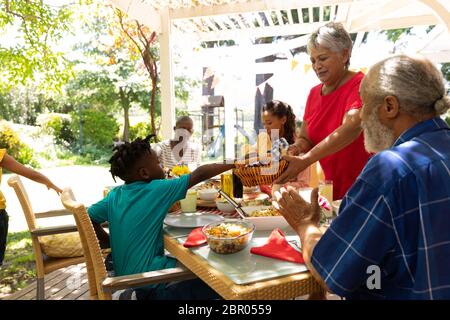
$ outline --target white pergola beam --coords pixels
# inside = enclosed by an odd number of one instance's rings
[[[209,18],[203,18],[201,19],[203,23],[207,25],[207,27],[208,27],[213,31],[211,32],[216,32],[220,31],[219,29],[213,21]]]
[[[202,21],[198,19],[191,19],[189,20],[194,27],[194,29],[197,29],[197,32],[206,32],[206,33],[210,32],[208,28],[205,26],[204,25]]]
[[[280,10],[275,10],[276,15],[278,20],[278,24],[281,26],[285,25],[285,23],[284,23],[282,15]]]
[[[286,12],[287,12],[288,22],[291,25],[295,24],[294,23],[291,9],[287,9]]]
[[[309,18],[308,19],[308,23],[312,23],[314,22],[314,18],[313,7],[309,7],[308,10],[308,14]]]
[[[256,27],[254,23],[254,19],[252,14],[250,13],[242,13],[242,17],[243,16],[247,23],[250,27],[250,29],[255,29]]]
[[[237,20],[237,22],[242,30],[248,29],[247,28],[247,27],[241,18],[241,16],[240,15],[236,15],[232,17],[236,22]]]
[[[260,15],[260,12],[255,12],[252,14],[255,19],[256,17],[256,19],[258,23],[260,28],[264,28],[265,26],[265,24],[263,20]]]
[[[339,4],[337,7],[337,12],[335,16],[334,17],[333,21],[338,22],[342,22],[347,31],[349,27],[348,18],[348,17],[350,10],[350,3],[345,3],[343,4]]]
[[[434,25],[439,23],[439,20],[433,15],[424,15],[420,16],[410,17],[392,18],[384,19],[374,22],[370,25],[367,25],[362,29],[358,31],[374,31],[395,29],[413,27],[415,26]],[[355,31],[350,30],[351,33]]]
[[[440,2],[436,0],[417,0],[432,9],[434,13],[438,18],[442,24],[446,26],[448,32],[450,32],[450,13],[444,5]]]
[[[427,35],[426,39],[424,39],[424,42],[419,44],[415,49],[417,51],[427,50],[427,46],[428,47],[433,44],[434,41],[439,41],[443,40],[438,38],[441,36],[445,36],[446,29],[444,25],[440,24],[441,25],[436,25]]]
[[[155,10],[152,6],[141,1],[125,0],[107,0],[111,3],[125,13],[131,18],[134,19],[147,26],[153,31],[160,33],[161,31],[161,17],[159,12]]]
[[[246,54],[249,58],[249,59],[254,60],[281,52],[287,52],[292,49],[300,47],[306,45],[307,40],[310,35],[306,35],[292,39],[283,41],[275,43],[265,44],[257,44],[253,45],[247,49]],[[206,49],[201,52],[205,55],[200,57],[201,59],[205,59],[210,56],[215,57],[220,57],[218,58],[220,61],[222,56],[234,56],[238,55],[242,52],[240,47],[234,46],[230,47],[226,47]]]
[[[324,21],[324,6],[320,6],[319,13],[319,21],[322,22]]]
[[[274,26],[274,23],[271,17],[271,12],[269,12],[265,11],[264,14],[265,17],[268,22],[269,26]]]
[[[232,29],[240,30],[241,28],[241,27],[238,22],[238,26],[236,25],[234,21],[237,20],[234,17],[230,16],[224,16],[224,18],[223,18],[226,23],[231,26]],[[233,20],[230,19],[234,18],[233,19]]]
[[[160,11],[161,13],[161,33],[159,37],[160,45],[160,70],[161,92],[161,133],[163,140],[170,139],[173,133],[173,128],[175,124],[175,95],[173,79],[172,67],[171,32],[171,26],[168,9],[164,9]]]
[[[338,6],[334,5],[331,5],[330,8],[330,21],[334,21],[336,8]]]
[[[214,22],[215,20],[222,30],[230,30],[236,29],[235,24],[230,21],[226,21],[228,20],[226,16],[221,16],[217,17],[214,17]]]
[[[254,12],[260,12],[278,10],[286,10],[299,7],[307,7],[311,6],[318,7],[324,5],[329,5],[349,3],[354,2],[351,0],[282,0],[284,1],[276,0],[261,0],[259,1],[255,1],[209,6],[200,6],[176,9],[171,9],[171,19],[181,19],[193,17],[198,17],[220,15]]]
[[[432,62],[437,63],[446,63],[450,62],[450,50],[439,50],[441,51],[431,52],[420,52],[421,54],[422,55],[430,59]]]
[[[323,22],[316,22],[311,24],[305,23],[295,24],[289,25],[258,28],[259,27],[253,27],[253,24],[247,18],[247,22],[251,28],[228,30],[220,20],[216,18],[211,18],[225,30],[223,30],[212,32],[200,32],[199,30],[195,31],[195,37],[202,41],[209,41],[228,40],[236,37],[236,32],[243,33],[246,37],[250,37],[283,36],[298,34],[304,34],[311,33],[323,24]],[[421,16],[383,19],[366,26],[356,32],[363,32],[403,28],[412,26],[429,25],[433,25],[439,23],[439,21],[434,15],[425,15]],[[181,32],[183,24],[179,24],[182,20],[177,20],[176,24],[181,27],[176,30],[177,36],[189,36],[194,30],[190,28],[184,32]]]
[[[210,41],[229,40],[235,38],[237,32],[244,35],[246,37],[257,38],[271,36],[285,36],[303,34],[308,34],[314,31],[324,23],[319,22],[309,24],[299,24],[289,25],[258,28],[259,27],[252,28],[248,28],[244,30],[238,30],[240,29],[221,31],[217,32],[197,33],[197,35],[201,41]]]
[[[224,20],[222,16],[219,16],[211,18],[212,19],[219,25],[222,30],[221,32],[220,30],[220,33],[225,32],[230,29],[224,24]],[[220,40],[219,38],[218,40]]]
[[[365,32],[360,32],[362,31],[358,32],[353,46],[353,49],[358,48],[361,44],[364,37]]]
[[[360,14],[355,17],[351,16],[348,19],[348,32],[355,32],[363,30],[368,26],[375,23],[380,20],[380,17],[382,17],[388,13],[390,14],[397,11],[410,5],[410,0],[398,0],[394,1],[385,1],[382,5],[375,7],[372,6],[368,8]],[[352,10],[352,13],[356,10]]]

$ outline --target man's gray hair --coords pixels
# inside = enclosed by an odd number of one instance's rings
[[[436,67],[432,62],[425,58],[420,56],[415,57],[404,55],[396,55],[383,60],[374,65],[370,70],[370,81],[366,81],[366,91],[371,99],[381,100],[390,95],[397,97],[401,109],[414,116],[421,116],[433,113],[438,115],[443,114],[450,108],[450,98],[446,94],[446,88],[442,73]]]
[[[350,36],[341,23],[332,22],[328,22],[328,23],[320,27],[315,31],[311,35],[308,40],[307,47],[307,51],[310,55],[310,50],[319,46],[326,48],[334,52],[338,53],[342,53],[346,48],[349,53],[349,57],[351,56],[353,44]],[[350,63],[350,57],[347,63],[347,68]]]

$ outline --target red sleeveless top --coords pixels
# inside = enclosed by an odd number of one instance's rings
[[[364,76],[363,72],[359,72],[343,85],[335,91],[329,94],[321,96],[322,83],[312,88],[307,99],[303,120],[307,122],[309,139],[316,145],[328,136],[341,125],[345,114],[352,109],[360,109],[362,106],[362,101],[359,95],[359,90],[360,84]],[[365,151],[362,132],[359,137],[349,145],[343,149],[320,160],[320,164],[325,174],[325,180],[333,180],[333,200],[342,199],[347,191],[356,179],[369,159],[370,154]]]

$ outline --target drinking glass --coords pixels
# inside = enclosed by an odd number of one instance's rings
[[[185,213],[192,212],[196,212],[197,206],[197,192],[194,190],[188,190],[188,191],[185,198],[181,200],[180,199],[181,211]]]
[[[333,182],[330,180],[324,180],[319,182],[319,194],[325,198],[326,198],[329,203],[330,207],[330,211],[323,209],[322,211],[326,219],[325,223],[329,225],[331,223],[333,216],[332,204],[333,200]]]

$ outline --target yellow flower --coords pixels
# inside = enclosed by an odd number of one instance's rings
[[[185,165],[181,165],[181,166],[178,165],[172,168],[172,173],[177,176],[180,176],[185,174],[189,174],[190,172],[189,168]]]

